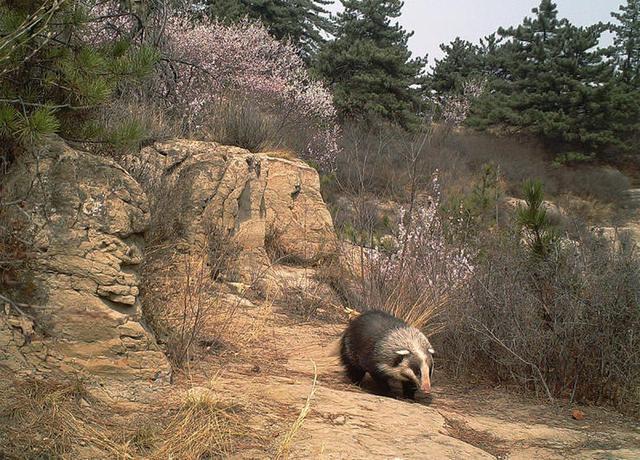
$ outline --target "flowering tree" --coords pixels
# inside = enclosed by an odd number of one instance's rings
[[[208,110],[220,100],[237,95],[250,98],[256,106],[273,116],[277,116],[280,124],[291,124],[314,128],[315,133],[303,155],[325,167],[331,167],[338,151],[336,114],[329,91],[320,83],[310,77],[305,66],[296,49],[288,43],[275,40],[261,24],[247,20],[231,25],[224,25],[216,22],[193,24],[184,18],[173,16],[168,19],[165,31],[166,53],[171,62],[172,78],[165,80],[167,94],[172,98],[188,129],[197,128],[208,115]]]
[[[126,14],[118,2],[98,2],[90,11],[95,20],[91,22],[86,38],[98,46],[117,43],[119,37],[135,35],[153,43],[162,54],[162,64],[158,68],[155,84],[148,89],[154,99],[162,101],[182,123],[183,132],[198,131],[223,103],[232,105],[236,100],[251,104],[281,130],[309,133],[302,156],[326,169],[332,169],[338,152],[337,139],[339,133],[331,94],[321,83],[311,78],[296,48],[289,43],[276,40],[261,23],[246,20],[230,25],[214,22],[196,21],[180,13],[162,8],[147,8],[135,15]]]
[[[373,257],[380,262],[383,275],[397,279],[409,275],[417,285],[426,286],[444,292],[459,285],[466,280],[474,269],[469,256],[464,247],[454,244],[448,240],[444,223],[439,211],[441,195],[438,179],[438,170],[432,176],[432,194],[414,207],[409,216],[407,207],[400,208],[394,250],[387,254],[377,251]]]
[[[445,304],[449,293],[458,288],[467,281],[473,272],[472,255],[461,245],[455,243],[447,229],[456,227],[455,217],[449,222],[445,222],[440,212],[441,194],[437,171],[432,175],[431,194],[416,201],[412,208],[401,207],[399,213],[398,226],[391,245],[387,243],[380,247],[368,251],[368,265],[374,290],[381,294],[384,302],[391,302],[393,312],[421,327],[432,319],[438,307]]]
[[[485,78],[472,78],[465,81],[462,85],[462,89],[461,93],[453,93],[443,96],[438,99],[437,104],[442,112],[441,116],[446,125],[451,126],[459,126],[466,120],[469,115],[473,101],[482,95],[486,91],[487,82]]]

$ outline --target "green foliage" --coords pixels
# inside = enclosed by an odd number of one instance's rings
[[[615,34],[614,39],[614,44],[612,49],[615,62],[621,74],[621,79],[627,83],[635,83],[636,85],[640,83],[640,0],[627,0],[627,4],[620,6],[619,12],[613,12],[612,17],[618,21],[610,26],[610,30]]]
[[[126,150],[138,147],[145,137],[145,131],[138,120],[132,119],[125,119],[122,123],[118,124],[115,128],[108,133],[108,137],[111,143],[118,148]]]
[[[227,22],[234,22],[246,17],[259,20],[265,25],[272,35],[278,39],[288,39],[300,48],[305,59],[311,59],[325,42],[322,34],[332,32],[333,24],[324,6],[331,4],[331,0],[208,0],[204,2],[206,15]]]
[[[556,6],[551,0],[543,0],[518,27],[502,28],[476,45],[457,39],[449,45],[441,45],[446,57],[437,61],[430,76],[428,88],[439,94],[459,93],[461,82],[476,76],[486,76],[490,90],[474,102],[467,122],[470,126],[481,129],[501,127],[514,132],[527,132],[550,142],[560,150],[584,150],[600,154],[633,151],[640,128],[640,90],[636,76],[640,59],[640,1],[632,0],[615,16],[619,21],[618,25],[597,24],[580,28],[559,17]],[[607,49],[598,48],[602,33],[609,28],[616,34],[614,47]]]
[[[0,136],[7,136],[16,131],[16,122],[18,117],[18,113],[12,106],[5,104],[0,104]]]
[[[411,127],[417,122],[418,92],[411,87],[421,81],[424,63],[423,59],[412,59],[406,43],[412,34],[404,31],[400,25],[390,21],[400,16],[403,3],[398,0],[342,0],[344,11],[338,15],[336,36],[335,40],[327,44],[318,55],[316,62],[316,70],[333,89],[336,107],[344,117],[361,118],[378,117],[396,122],[405,127]]]
[[[32,144],[37,142],[45,136],[57,132],[60,126],[60,123],[55,114],[55,110],[51,107],[43,106],[37,108],[27,115],[18,113],[17,121],[13,132],[22,144]]]
[[[530,180],[523,185],[523,193],[525,198],[526,206],[520,206],[517,211],[517,221],[520,227],[525,233],[527,243],[533,254],[538,257],[544,258],[551,250],[557,239],[557,235],[554,228],[550,222],[544,204],[544,196],[542,183],[538,181]]]
[[[500,172],[499,167],[491,163],[483,165],[482,173],[480,179],[475,185],[472,190],[469,198],[467,207],[475,214],[479,216],[483,216],[489,211],[495,208],[498,200],[502,194],[499,181],[500,177]]]
[[[96,127],[93,119],[99,110],[119,96],[133,84],[139,84],[152,72],[160,57],[154,46],[145,44],[142,37],[119,36],[115,30],[109,40],[93,41],[92,30],[88,28],[93,19],[89,13],[91,2],[72,0],[63,2],[48,0],[43,2],[11,2],[0,6],[0,104],[0,136],[14,144],[29,145],[40,141],[44,136],[57,133],[68,139],[106,142],[121,145],[135,144],[140,134],[133,124],[122,120],[123,128],[114,132],[114,139],[97,139],[86,134],[106,133]]]
[[[587,163],[593,161],[595,158],[595,154],[587,154],[580,152],[567,152],[557,155],[552,164],[557,167],[573,165]]]
[[[447,45],[441,43],[440,48],[445,54],[443,58],[439,60],[435,59],[435,64],[429,77],[428,82],[428,87],[438,93],[458,92],[462,91],[462,86],[464,82],[476,75],[480,74],[484,65],[483,62],[484,57],[480,47],[458,37],[454,41]]]

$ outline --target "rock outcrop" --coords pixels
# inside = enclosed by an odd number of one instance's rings
[[[191,241],[212,230],[228,235],[241,246],[241,265],[246,268],[266,266],[269,261],[265,246],[274,248],[279,255],[305,262],[314,260],[335,249],[336,240],[331,217],[321,197],[318,173],[302,161],[280,158],[264,153],[257,154],[235,147],[223,146],[215,143],[183,140],[158,143],[144,149],[140,155],[124,163],[157,200],[154,219],[158,224],[158,231],[163,225],[165,236]]]
[[[546,200],[542,202],[542,207],[546,212],[547,217],[548,217],[553,225],[560,225],[567,221],[567,215],[566,211],[556,204]],[[507,210],[511,213],[515,213],[520,208],[526,208],[527,205],[525,200],[512,197],[505,197],[500,204]]]
[[[139,283],[138,268],[143,259],[144,235],[150,218],[145,194],[137,182],[121,167],[110,160],[72,149],[60,141],[54,141],[35,155],[24,155],[9,171],[3,185],[5,202],[16,202],[16,206],[9,207],[8,222],[26,239],[30,239],[33,250],[25,268],[19,274],[19,283],[11,293],[12,298],[25,304],[24,309],[6,304],[4,314],[0,311],[0,365],[15,372],[35,375],[58,370],[81,375],[104,388],[109,395],[131,399],[141,397],[144,391],[161,386],[170,379],[170,366],[154,338],[140,323]]]

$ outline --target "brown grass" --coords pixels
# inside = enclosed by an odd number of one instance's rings
[[[263,152],[267,155],[271,157],[284,159],[291,160],[297,159],[298,155],[293,150],[286,148],[281,148],[279,149],[270,150]]]
[[[418,329],[425,329],[427,326],[429,335],[437,333],[443,329],[444,325],[437,322],[440,314],[445,310],[449,303],[449,296],[446,294],[441,294],[434,291],[425,289],[421,291],[416,295],[405,295],[402,291],[402,284],[398,284],[392,293],[386,300],[383,309],[395,316],[402,319],[412,326]]]
[[[77,446],[84,446],[90,450],[100,452],[109,458],[124,459],[133,458],[129,444],[116,441],[115,432],[101,420],[96,409],[98,402],[92,401],[82,382],[76,379],[59,380],[51,378],[45,380],[30,379],[25,381],[11,380],[5,381],[8,385],[3,389],[0,401],[0,458],[13,459],[38,458],[73,458],[72,453]],[[92,408],[82,407],[90,400]]]
[[[153,451],[149,458],[161,460],[172,458],[188,460],[197,460],[205,458],[222,458],[228,456],[233,450],[233,439],[247,435],[247,429],[241,425],[238,413],[242,411],[240,406],[221,400],[210,390],[206,388],[192,388],[187,393],[177,412],[162,433],[162,443],[159,448]]]

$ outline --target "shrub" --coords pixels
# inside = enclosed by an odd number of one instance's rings
[[[602,238],[586,235],[577,243],[561,245],[543,260],[527,257],[529,249],[521,245],[515,233],[490,236],[466,289],[460,289],[446,314],[447,329],[439,338],[444,359],[460,375],[475,373],[494,380],[512,382],[521,387],[541,392],[549,398],[566,397],[582,402],[609,402],[628,412],[640,411],[640,398],[637,389],[640,384],[640,342],[640,260],[633,244],[613,244]]]
[[[245,98],[231,98],[217,102],[211,111],[211,115],[204,121],[202,130],[205,137],[213,139],[219,143],[241,147],[253,152],[264,151],[267,147],[271,147],[277,136],[277,128],[273,120],[250,101]]]
[[[216,281],[224,275],[228,276],[239,251],[238,247],[222,232],[212,230],[208,232],[204,241],[194,242],[192,249],[186,252],[179,250],[180,243],[171,243],[151,248],[145,261],[142,297],[144,317],[159,338],[166,344],[167,354],[175,367],[180,368],[197,355],[200,348],[207,347],[214,350],[223,345],[225,335],[231,326],[239,302],[227,302]]]

